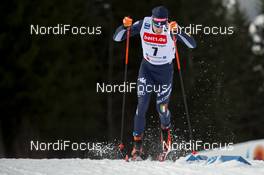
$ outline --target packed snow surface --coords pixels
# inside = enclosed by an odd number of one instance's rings
[[[207,165],[203,162],[199,162],[187,163],[183,157],[175,162],[169,162],[171,161],[163,162],[153,161],[149,160],[137,162],[126,162],[123,160],[109,160],[105,159],[101,160],[81,159],[0,159],[0,174],[3,175],[149,175],[147,174],[156,175],[264,175],[264,161],[249,161],[252,165],[248,165],[240,163],[236,161],[232,161]]]

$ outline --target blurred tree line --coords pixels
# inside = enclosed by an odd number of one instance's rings
[[[218,36],[199,34],[194,36],[197,42],[198,47],[192,51],[180,45],[180,55],[182,59],[184,79],[195,138],[210,142],[215,141],[231,141],[236,142],[254,139],[263,138],[263,99],[264,77],[262,71],[255,71],[255,67],[263,64],[262,56],[256,56],[251,53],[251,39],[248,33],[248,22],[236,4],[229,9],[221,0],[160,1],[156,0],[143,1],[128,4],[118,0],[108,1],[104,0],[44,1],[23,0],[3,2],[0,7],[1,20],[0,36],[0,157],[83,157],[84,153],[62,152],[30,152],[30,140],[39,140],[45,142],[51,142],[60,139],[69,139],[75,141],[112,141],[119,136],[121,117],[121,108],[122,94],[118,93],[108,94],[96,93],[96,83],[110,83],[117,84],[122,83],[124,66],[124,43],[113,43],[112,36],[117,26],[121,25],[123,17],[129,15],[136,21],[150,15],[153,7],[162,4],[168,7],[172,19],[177,21],[182,27],[191,24],[201,24],[205,26],[235,26],[235,31],[233,35]],[[74,26],[102,26],[102,34],[98,36],[94,35],[79,36],[69,35],[48,35],[42,36],[30,35],[30,24],[37,24],[45,26],[51,26],[59,24],[70,24]],[[171,97],[170,108],[172,112],[174,127],[178,136],[184,138],[188,137],[187,128],[178,76],[175,70],[173,95]],[[135,83],[142,55],[139,37],[133,37],[131,41],[130,48],[128,80]],[[128,94],[126,110],[125,130],[125,136],[127,143],[131,141],[134,114],[137,102],[136,92]],[[153,98],[147,115],[148,127],[158,128],[159,126]]]

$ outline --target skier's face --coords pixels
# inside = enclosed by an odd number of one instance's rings
[[[157,27],[154,25],[153,24],[153,29],[154,33],[159,34],[161,34],[163,31],[163,26]]]
[[[157,34],[161,34],[166,26],[167,24],[168,23],[166,18],[162,19],[154,18],[152,20],[153,31]]]

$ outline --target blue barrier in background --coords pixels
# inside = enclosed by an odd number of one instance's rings
[[[219,155],[221,156],[215,156],[208,158],[207,156],[199,155],[192,155],[192,154],[188,156],[187,155],[186,160],[187,162],[200,161],[206,161],[207,163],[207,165],[212,164],[216,162],[225,162],[234,160],[248,165],[252,165],[250,163],[241,156],[225,156]]]

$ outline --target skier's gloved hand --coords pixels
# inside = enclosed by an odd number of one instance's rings
[[[124,27],[130,27],[132,25],[133,19],[129,17],[124,17],[123,22]]]
[[[169,23],[169,29],[174,32],[177,32],[178,25],[176,21],[173,21]]]

